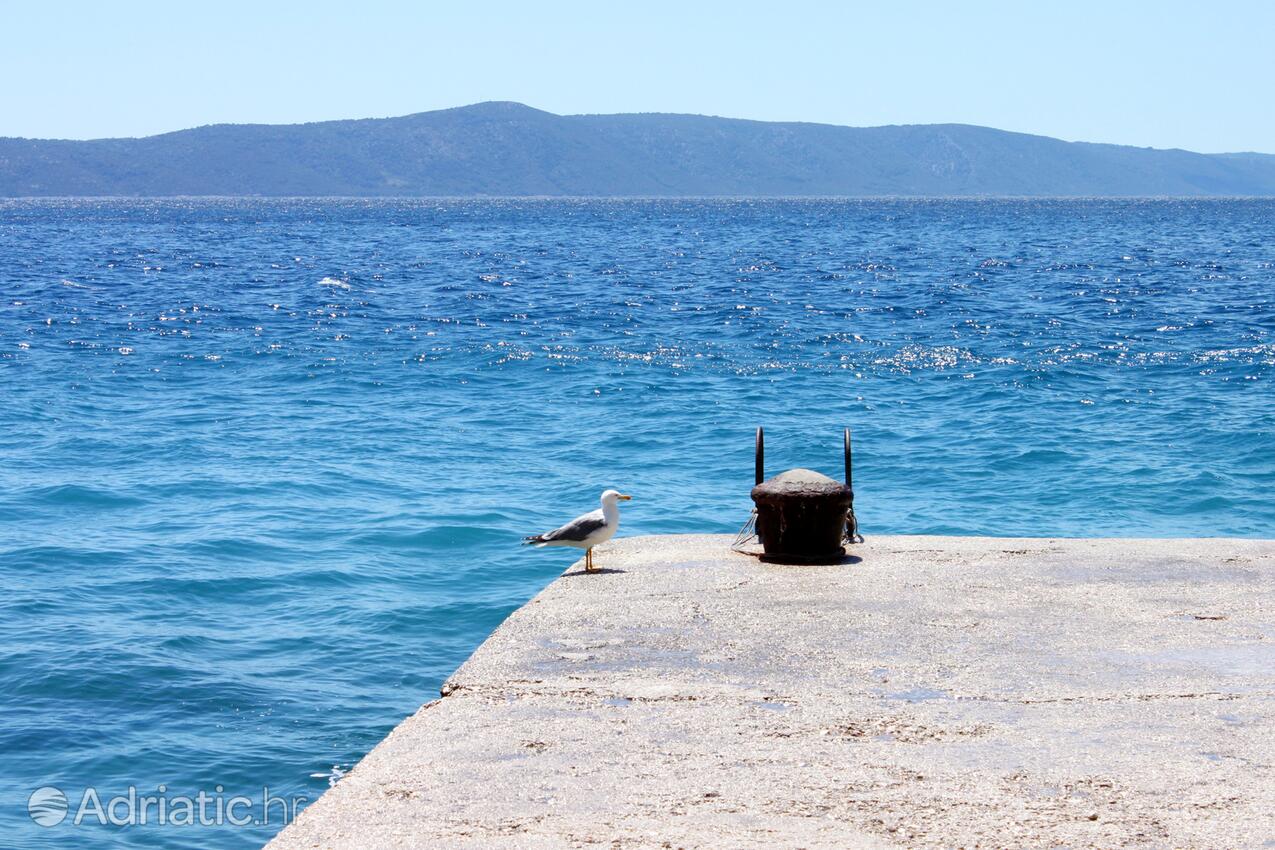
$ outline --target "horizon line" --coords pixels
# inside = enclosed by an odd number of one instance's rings
[[[1047,202],[1100,202],[1273,201],[1275,197],[1274,193],[1259,195],[901,195],[551,195],[264,195],[258,194],[228,195],[57,195],[0,196],[0,205],[16,202],[185,201],[262,201],[266,202],[341,201],[500,202],[517,201],[603,201],[664,202],[673,201],[790,202],[794,201],[857,202],[989,202],[1022,201]]]

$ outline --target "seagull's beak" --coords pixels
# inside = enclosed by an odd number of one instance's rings
[[[630,495],[622,494],[617,497],[617,500],[626,501],[632,501],[632,496]]]

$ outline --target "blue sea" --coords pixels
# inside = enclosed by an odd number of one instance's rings
[[[518,540],[593,507],[606,486],[630,492],[620,533],[736,532],[750,511],[754,428],[766,425],[769,470],[806,466],[838,474],[842,427],[855,431],[856,504],[863,534],[1275,536],[1275,203],[1264,201],[633,201],[91,200],[0,202],[0,845],[29,848],[256,848],[282,825],[279,810],[252,826],[138,823],[122,803],[103,826],[88,797],[231,795],[284,797],[316,797],[423,701],[503,619],[570,564],[574,550],[526,550]],[[50,786],[66,795],[67,820],[45,828],[28,815],[28,796]]]

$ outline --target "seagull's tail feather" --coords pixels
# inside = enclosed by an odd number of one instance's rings
[[[523,538],[523,545],[542,545],[547,542],[542,534],[528,536]]]

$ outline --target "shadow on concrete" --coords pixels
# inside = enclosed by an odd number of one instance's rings
[[[571,577],[588,575],[593,576],[605,574],[623,574],[627,572],[626,570],[607,568],[597,568],[591,572],[588,572],[583,569],[574,570],[569,572],[563,573],[561,577]]]
[[[776,556],[759,556],[758,560],[764,563],[782,566],[805,567],[854,565],[862,562],[862,557],[855,555],[847,555],[835,560],[810,561],[806,560],[785,558]]]

